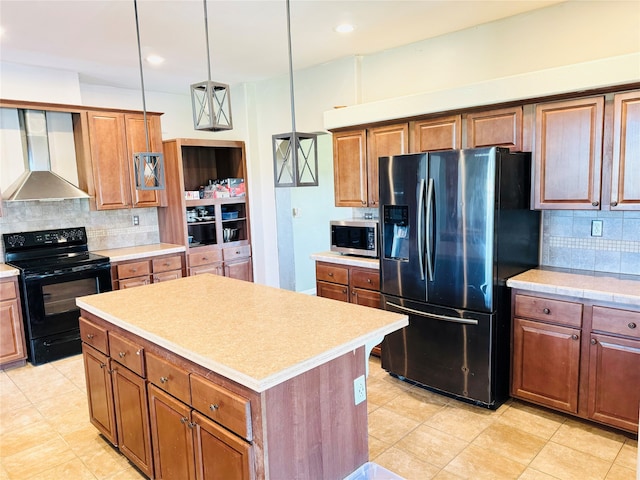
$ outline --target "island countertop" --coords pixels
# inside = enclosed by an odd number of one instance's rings
[[[403,315],[214,275],[205,274],[128,289],[77,298],[77,304],[80,308],[253,390],[261,392],[361,346],[374,347],[385,335],[408,325],[408,318]]]

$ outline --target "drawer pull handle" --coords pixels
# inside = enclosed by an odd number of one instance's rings
[[[94,338],[96,336],[93,334],[89,333],[88,335],[87,333],[87,338],[90,340]]]
[[[105,366],[106,368],[106,364],[101,362],[100,365],[100,367],[102,370]]]
[[[549,315],[551,312],[549,308],[544,308],[543,311],[543,313]]]
[[[628,325],[628,327],[631,329],[635,329],[637,325],[635,324],[637,323],[631,322]]]
[[[161,377],[160,378],[160,382],[163,384],[167,383],[169,379],[168,378],[168,377],[163,376]]]
[[[591,339],[591,343],[592,345],[596,345],[597,344],[597,340],[595,339]]]
[[[217,404],[210,404],[209,408],[212,412],[215,411],[219,409],[219,405]]]
[[[118,354],[120,358],[124,358],[126,354],[126,352],[119,352],[119,354]]]
[[[573,334],[571,338],[574,340],[578,340],[579,336],[577,334]]]
[[[137,268],[131,268],[131,272],[135,273],[136,271],[137,273]]]

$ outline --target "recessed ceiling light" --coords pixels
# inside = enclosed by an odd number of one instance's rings
[[[346,24],[337,25],[334,30],[339,33],[349,33],[353,31],[355,27],[351,24],[344,23]]]
[[[147,62],[153,65],[157,65],[161,64],[166,60],[162,57],[157,55],[150,55],[145,58]]]

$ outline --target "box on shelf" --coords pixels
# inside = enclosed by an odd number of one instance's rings
[[[231,211],[227,212],[222,212],[222,219],[224,220],[237,219],[239,214],[239,212],[237,211]]]
[[[188,200],[196,200],[200,199],[200,192],[198,191],[185,191],[185,199]]]

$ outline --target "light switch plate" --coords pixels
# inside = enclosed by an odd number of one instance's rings
[[[601,220],[592,220],[591,227],[591,236],[596,237],[602,237],[603,221]]]

